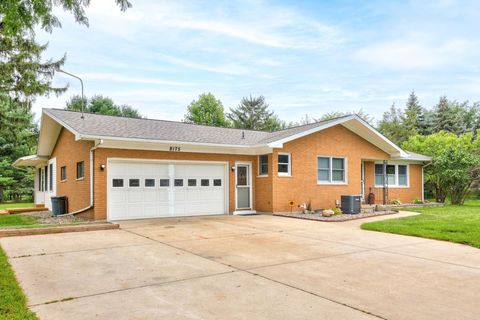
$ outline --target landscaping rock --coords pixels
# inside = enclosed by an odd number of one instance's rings
[[[335,213],[333,210],[331,210],[327,209],[329,210],[325,210],[322,212],[322,216],[327,217],[331,217],[336,214]]]

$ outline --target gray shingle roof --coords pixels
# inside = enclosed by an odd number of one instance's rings
[[[339,118],[295,127],[273,132],[268,132],[208,126],[171,121],[148,119],[141,119],[102,115],[89,113],[84,113],[84,119],[81,118],[79,112],[60,109],[44,109],[45,112],[57,119],[81,135],[90,136],[123,138],[153,140],[187,142],[232,145],[249,146],[269,143],[301,132],[306,131]]]

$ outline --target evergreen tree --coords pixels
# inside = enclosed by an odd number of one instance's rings
[[[268,110],[269,105],[266,102],[264,96],[254,97],[250,96],[248,97],[244,97],[236,109],[230,109],[230,114],[226,115],[232,122],[234,128],[268,131],[273,131],[285,128],[286,124],[274,115],[273,111]]]
[[[401,116],[401,121],[403,125],[405,132],[407,136],[405,140],[407,140],[411,136],[413,136],[417,134],[422,133],[424,124],[424,120],[423,109],[420,105],[417,96],[413,90],[410,94],[406,104],[406,108]]]
[[[35,150],[37,132],[38,130],[36,126],[33,122],[33,116],[28,106],[24,103],[20,103],[11,97],[5,94],[0,94],[0,202],[4,201],[4,194],[16,200],[23,195],[32,195],[33,177],[33,172],[31,168],[26,170],[14,168],[11,164],[20,157],[31,154]]]
[[[84,112],[107,115],[127,117],[134,118],[142,118],[142,116],[138,110],[128,105],[116,105],[111,98],[100,95],[96,95],[89,99],[85,98],[82,102],[82,98],[78,95],[73,95],[70,99],[66,104],[66,109],[73,111],[82,111],[82,104],[84,107]]]
[[[456,117],[452,109],[452,107],[446,96],[442,96],[437,104],[434,109],[433,128],[435,132],[443,131],[448,132],[455,132],[454,126],[456,123]]]
[[[394,102],[388,111],[384,112],[382,119],[378,125],[378,130],[386,137],[393,142],[399,145],[408,139],[406,130],[404,128],[401,120],[402,112],[400,109],[396,108]]]
[[[192,123],[204,125],[208,125],[220,127],[228,127],[229,124],[225,117],[224,108],[220,100],[216,99],[216,97],[211,93],[204,93],[198,96],[198,100],[193,100],[187,108],[187,113],[184,118],[184,121],[188,123]]]

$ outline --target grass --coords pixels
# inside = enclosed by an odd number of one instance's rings
[[[0,203],[0,210],[8,208],[19,208],[30,207],[34,207],[34,204],[30,202],[26,203]]]
[[[17,281],[5,254],[3,250],[0,247],[0,319],[23,320],[31,320],[38,319],[35,314],[28,309],[26,298]]]
[[[1,215],[0,218],[0,228],[21,227],[32,227],[37,225],[38,218],[33,216],[27,215]]]
[[[420,215],[395,219],[366,223],[361,226],[362,229],[376,231],[434,239],[443,240],[464,244],[480,248],[480,200],[467,200],[463,206],[455,205],[446,205],[442,207],[406,208],[406,211],[420,212]]]

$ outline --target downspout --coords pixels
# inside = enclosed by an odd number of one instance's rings
[[[94,150],[98,148],[102,143],[103,145],[103,140],[99,140],[90,150],[89,154],[90,160],[90,190],[89,194],[90,200],[89,206],[86,207],[73,212],[57,216],[68,216],[75,215],[81,213],[82,213],[91,209],[94,207],[94,197],[93,193],[94,183],[94,167],[93,169]]]

